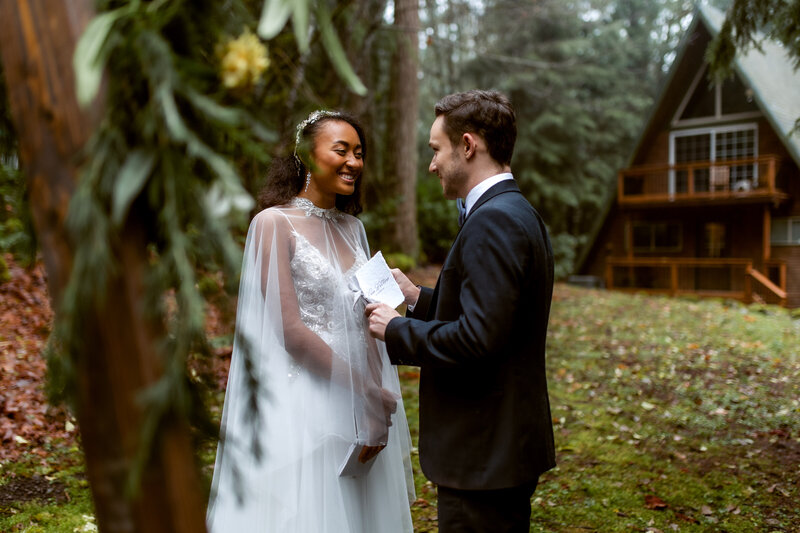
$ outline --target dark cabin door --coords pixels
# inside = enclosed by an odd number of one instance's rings
[[[729,225],[719,221],[710,222],[706,221],[700,221],[697,228],[697,257],[702,258],[721,259],[729,256],[730,252],[729,240],[730,236]],[[733,289],[731,267],[726,265],[718,266],[703,266],[695,269],[695,289],[699,291],[729,291]]]

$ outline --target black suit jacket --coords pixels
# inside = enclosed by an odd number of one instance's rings
[[[459,489],[497,489],[522,485],[537,479],[539,474],[555,466],[554,442],[545,371],[545,342],[553,285],[553,257],[548,235],[539,215],[526,200],[513,180],[506,180],[492,186],[476,203],[455,239],[434,290],[423,288],[413,312],[389,322],[386,332],[386,344],[392,363],[421,366],[419,459],[425,476],[438,484]]]

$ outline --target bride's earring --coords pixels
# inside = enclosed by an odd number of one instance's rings
[[[306,182],[304,192],[306,192],[308,191],[311,180],[311,172],[309,171],[306,176]]]

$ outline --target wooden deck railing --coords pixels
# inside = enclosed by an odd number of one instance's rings
[[[632,167],[618,172],[618,200],[620,204],[669,203],[679,201],[762,199],[777,199],[787,197],[786,193],[777,188],[775,180],[778,156],[768,155],[763,157],[712,162],[708,161],[673,165],[659,165]]]
[[[756,301],[781,305],[786,304],[785,265],[782,261],[770,261],[767,266],[774,266],[779,273],[777,281],[753,268],[753,260],[745,258],[637,258],[607,258],[606,263],[606,288],[626,291],[641,291],[673,295],[692,294],[700,296],[730,298],[749,303]]]

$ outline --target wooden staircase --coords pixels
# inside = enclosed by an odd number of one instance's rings
[[[765,294],[758,290],[752,290],[748,291],[753,302],[763,304],[770,303],[775,298],[778,304],[785,307],[787,295],[785,290],[780,288],[765,275],[751,266],[746,269],[747,275],[761,288],[765,291]]]

